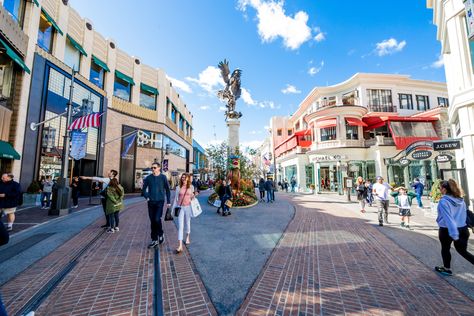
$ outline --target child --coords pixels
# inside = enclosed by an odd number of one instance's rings
[[[401,222],[400,227],[410,229],[410,225],[409,227],[410,222],[411,210],[410,211],[411,205],[411,198],[407,195],[407,191],[405,187],[402,187],[398,188],[398,200],[399,214],[401,218]],[[405,217],[407,221],[407,224],[405,224]]]

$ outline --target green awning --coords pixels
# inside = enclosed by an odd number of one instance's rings
[[[42,12],[46,18],[48,22],[50,22],[55,30],[61,35],[63,35],[63,33],[62,31],[51,16],[42,8],[41,7]]]
[[[116,70],[115,71],[115,75],[119,78],[127,82],[132,85],[135,85],[135,83],[132,78]]]
[[[87,57],[88,56],[87,54],[81,45],[76,41],[68,34],[67,33],[67,37],[73,46],[75,48],[83,55]]]
[[[3,141],[0,141],[0,158],[2,158],[20,160],[20,155],[12,146],[12,145],[7,142]]]
[[[37,0],[33,0],[33,2],[38,8],[40,6],[38,1]]]
[[[94,63],[101,67],[103,69],[108,72],[110,72],[110,70],[105,62],[102,61],[96,57],[97,56],[92,55],[92,59]]]
[[[6,52],[6,54],[20,66],[23,70],[29,74],[31,73],[29,68],[28,68],[24,62],[16,52],[4,41],[0,38],[0,42],[3,47],[5,48]]]
[[[155,95],[158,95],[159,94],[158,89],[155,88],[151,86],[147,85],[143,83],[140,84],[142,90],[146,91]]]

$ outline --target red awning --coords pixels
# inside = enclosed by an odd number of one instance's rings
[[[368,127],[368,125],[359,119],[357,118],[346,117],[346,122],[347,120],[348,125],[353,126],[359,126]]]
[[[402,116],[397,115],[383,116],[374,116],[366,116],[363,118],[364,122],[368,125],[368,130],[370,130],[381,127],[386,125],[386,123],[392,121],[397,122],[401,122],[405,121],[410,122],[434,122],[440,119],[436,117],[424,117]]]
[[[320,121],[317,121],[315,125],[316,128],[323,128],[336,127],[337,125],[337,123],[336,118],[331,118],[333,119],[328,119]]]
[[[309,129],[305,130],[303,130],[295,132],[294,135],[297,136],[302,136],[309,135],[311,134],[311,130]]]
[[[440,139],[437,135],[434,127],[431,122],[411,122],[413,123],[407,122],[402,123],[394,121],[388,125],[393,139],[397,149],[402,150],[406,149],[409,145],[415,142],[420,141],[431,141]],[[391,126],[398,123],[399,126]],[[406,124],[410,124],[409,126],[405,126]]]

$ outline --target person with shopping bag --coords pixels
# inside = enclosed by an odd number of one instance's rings
[[[191,220],[192,214],[191,206],[191,202],[195,197],[195,193],[194,186],[190,183],[192,183],[191,175],[187,173],[183,173],[180,179],[179,184],[176,189],[172,209],[174,213],[174,216],[178,218],[178,246],[176,250],[177,255],[183,251],[183,241],[185,226],[186,228],[186,239],[185,244],[190,245]]]

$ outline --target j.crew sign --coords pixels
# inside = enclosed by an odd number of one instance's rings
[[[433,142],[433,148],[435,151],[452,150],[460,149],[461,147],[461,141],[459,140],[450,140],[446,141],[437,141]]]

